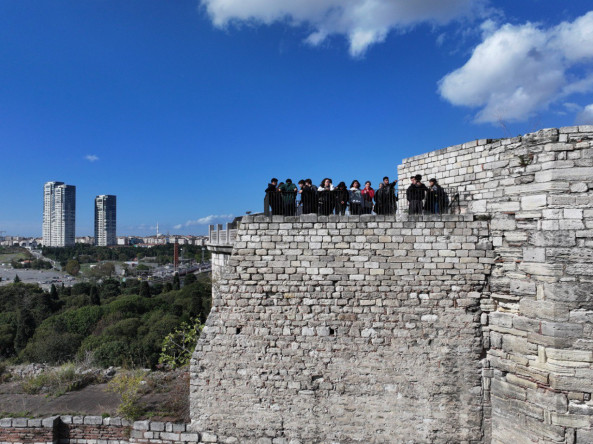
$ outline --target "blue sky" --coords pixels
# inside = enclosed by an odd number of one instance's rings
[[[77,186],[77,235],[93,234],[93,198],[100,193],[118,195],[118,234],[146,234],[159,222],[162,232],[203,234],[209,223],[223,222],[231,216],[262,210],[263,192],[270,177],[299,179],[370,180],[376,183],[385,175],[393,177],[402,158],[475,139],[514,136],[543,128],[593,122],[593,6],[589,0],[554,1],[534,0],[489,2],[485,0],[239,0],[0,0],[0,229],[12,235],[41,235],[43,182],[56,180]]]

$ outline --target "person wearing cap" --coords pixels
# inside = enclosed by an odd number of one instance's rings
[[[296,212],[296,197],[298,190],[296,185],[292,183],[292,181],[289,177],[284,184],[280,185],[279,190],[282,196],[283,210],[284,216],[294,216]]]

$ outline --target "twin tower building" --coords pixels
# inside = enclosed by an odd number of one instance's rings
[[[43,245],[59,247],[75,245],[76,187],[72,185],[67,185],[62,182],[47,182],[44,186],[43,236]],[[116,195],[100,195],[95,198],[95,222],[94,239],[95,245],[102,246],[116,245]]]

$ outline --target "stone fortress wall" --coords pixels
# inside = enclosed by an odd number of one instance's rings
[[[406,159],[399,168],[401,206],[410,174],[437,177],[443,186],[459,188],[463,215],[438,218],[398,216],[396,220],[379,216],[325,217],[307,216],[271,220],[248,216],[241,225],[227,271],[219,281],[220,294],[192,360],[191,403],[194,429],[218,432],[222,442],[392,442],[593,443],[593,191],[593,126],[544,130],[512,139],[477,141]]]
[[[242,221],[227,272],[218,286],[221,297],[215,303],[195,353],[191,384],[192,419],[196,430],[213,430],[222,438],[233,438],[241,442],[259,442],[258,438],[283,439],[277,442],[392,442],[394,435],[420,442],[480,441],[482,435],[480,299],[492,262],[487,221],[474,221],[472,216],[454,215],[438,220],[390,220],[382,216],[325,217],[313,215],[297,217],[246,216]]]
[[[495,141],[481,140],[406,159],[398,169],[402,190],[412,174],[422,173],[426,179],[435,177],[446,186],[458,186],[467,213],[491,217],[490,233],[496,258],[489,282],[489,293],[482,298],[484,345],[487,350],[487,359],[483,382],[486,422],[491,421],[492,443],[527,443],[538,442],[593,443],[593,403],[591,397],[593,381],[593,125],[544,130],[521,137]]]

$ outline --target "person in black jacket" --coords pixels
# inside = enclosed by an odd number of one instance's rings
[[[427,188],[421,181],[423,177],[419,174],[411,177],[412,184],[408,188],[406,192],[406,196],[409,203],[409,215],[422,214],[423,209],[422,206],[422,201],[424,200]]]
[[[315,188],[312,183],[312,179],[307,179],[304,181],[304,185],[300,193],[301,193],[302,211],[303,214],[311,214],[317,212],[317,192]]]
[[[278,183],[278,179],[272,178],[265,191],[268,204],[272,211],[272,215],[282,215],[282,198],[280,193],[277,187]]]
[[[395,193],[395,187],[398,181],[396,180],[390,183],[389,178],[385,176],[381,185],[379,189],[375,194],[376,210],[377,214],[387,215],[391,214],[395,214],[397,207],[397,197]]]
[[[429,184],[424,207],[425,211],[432,214],[441,214],[447,211],[448,204],[448,197],[446,193],[434,177],[429,180]]]
[[[346,187],[345,182],[340,182],[337,187],[334,191],[335,209],[335,215],[345,215],[346,210],[349,200],[349,193]]]
[[[317,191],[318,200],[319,204],[319,214],[326,216],[332,214],[335,205],[334,192],[334,188],[332,182],[332,180],[328,178],[324,178],[319,187]]]

